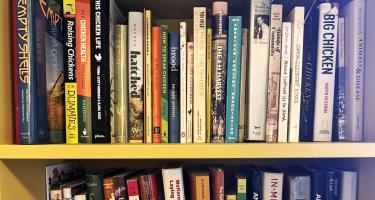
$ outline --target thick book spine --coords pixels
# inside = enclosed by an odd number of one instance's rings
[[[314,124],[314,130],[313,141],[324,141],[328,142],[332,141],[332,125],[333,115],[335,75],[336,67],[336,62],[338,27],[338,15],[339,11],[338,7],[339,3],[321,3],[318,8],[320,12],[319,17],[319,32],[317,60],[317,69],[315,101]]]
[[[236,180],[237,184],[236,186],[237,196],[237,200],[246,200],[247,194],[246,195],[247,187],[246,189],[247,184],[247,180],[245,176],[238,176],[236,177],[237,181]]]
[[[161,101],[162,95],[162,88],[161,61],[161,31],[160,27],[152,27],[152,42],[151,46],[152,58],[152,125],[153,123],[152,131],[153,129],[152,142],[155,143],[161,143],[162,139],[161,133],[162,109],[162,105]]]
[[[343,200],[356,200],[357,198],[357,193],[358,177],[358,173],[354,171],[341,171],[341,179],[340,198]]]
[[[139,182],[141,193],[141,199],[144,200],[158,200],[159,198],[159,194],[158,194],[156,178],[154,174],[146,174],[148,175],[143,175],[139,177]]]
[[[90,43],[91,33],[90,25],[91,23],[90,18],[91,14],[90,7],[90,0],[76,0],[76,21],[78,22],[76,26],[76,31],[77,35],[76,40],[76,52],[77,74],[77,81],[78,103],[78,125],[79,143],[92,143],[92,114],[91,91],[91,41]]]
[[[127,141],[128,129],[128,77],[127,42],[127,25],[115,25],[114,30],[115,37],[114,40],[115,45],[114,52],[114,125],[115,143],[124,143]]]
[[[180,55],[179,48],[180,50],[179,43],[179,33],[169,33],[169,45],[168,43],[169,49],[169,63],[168,70],[169,74],[168,91],[169,96],[168,97],[169,110],[168,111],[169,115],[168,122],[169,128],[168,143],[180,143],[180,103],[179,105],[180,99],[179,89],[180,87]]]
[[[228,49],[231,49],[228,52],[228,63],[226,87],[226,119],[225,130],[226,128],[225,141],[227,143],[236,143],[238,140],[238,132],[239,116],[238,109],[239,111],[240,91],[241,56],[242,44],[241,46],[242,39],[242,16],[229,16],[229,22]],[[218,130],[219,132],[221,123],[218,123]]]
[[[240,98],[239,109],[240,107],[239,114],[238,137],[238,142],[241,142],[240,143],[244,141],[244,137],[246,134],[247,128],[247,120],[246,116],[247,106],[246,98],[247,98],[246,92],[247,86],[247,63],[248,43],[248,29],[243,28],[242,31],[242,48],[241,53],[242,51],[241,60],[241,67],[240,88]]]
[[[283,184],[283,173],[263,172],[262,177],[263,178],[262,193],[263,200],[282,200]]]
[[[283,5],[279,4],[271,4],[270,29],[270,34],[269,57],[268,82],[268,89],[266,117],[266,125],[265,138],[266,142],[277,142],[278,138],[278,123],[279,101],[280,79],[281,57],[282,33],[282,18]]]
[[[283,22],[282,32],[282,43],[281,62],[280,91],[279,89],[280,94],[279,100],[278,133],[278,142],[287,142],[288,134],[288,130],[289,108],[290,78],[291,58],[290,60],[291,52],[291,23],[289,22]]]
[[[64,37],[64,71],[67,73],[64,73],[65,87],[65,119],[66,139],[66,143],[71,144],[78,144],[78,114],[77,95],[76,62],[76,15],[75,0],[64,0],[63,3],[63,13],[64,19],[63,23]]]
[[[113,177],[111,177],[103,179],[103,186],[104,200],[110,200],[115,197],[115,193],[114,182]],[[65,199],[65,196],[64,197]]]
[[[193,107],[193,135],[194,133],[193,139],[194,143],[205,143],[206,139],[206,104],[204,103],[206,99],[206,41],[207,37],[206,32],[206,7],[194,7],[194,56],[194,74]]]
[[[301,98],[301,90],[302,82],[301,80],[303,68],[302,61],[303,57],[304,37],[304,23],[305,7],[295,7],[290,13],[288,18],[292,23],[292,34],[291,59],[291,73],[290,88],[290,92],[289,113],[288,142],[299,142],[300,118]]]
[[[311,197],[311,192],[310,194],[311,188],[310,182],[311,184],[310,176],[288,176],[287,185],[288,183],[288,199],[293,200],[301,200],[299,199],[309,200]]]
[[[187,138],[187,143],[192,143],[193,141],[193,91],[194,87],[193,83],[194,53],[194,43],[192,42],[188,42],[187,45],[187,134],[186,132]]]
[[[341,176],[340,172],[336,171],[327,171],[326,174],[325,185],[326,183],[325,192],[325,197],[322,199],[331,200],[339,200],[340,198],[341,180]]]
[[[206,54],[207,60],[206,64],[207,66],[206,71],[207,75],[206,82],[207,87],[206,88],[206,136],[206,143],[210,143],[211,141],[211,119],[210,121],[211,115],[211,99],[212,93],[211,89],[212,85],[211,86],[212,76],[212,28],[207,28],[207,39]]]
[[[216,200],[224,200],[225,193],[224,182],[224,173],[223,169],[219,168],[212,168],[211,170],[210,168],[211,182],[211,188],[212,198]]]
[[[223,143],[225,140],[226,126],[226,89],[227,61],[227,43],[228,21],[227,12],[228,14],[228,3],[223,1],[218,1],[213,3],[212,40],[212,53],[211,86],[211,107],[206,109],[211,109],[211,116],[206,120],[211,120],[211,142],[216,143]]]
[[[179,87],[180,93],[180,143],[187,143],[187,134],[186,136],[187,128],[187,123],[186,125],[187,119],[187,108],[186,110],[187,102],[187,95],[186,97],[187,91],[187,50],[186,45],[187,31],[186,22],[180,22],[180,28],[179,32],[180,42],[179,46],[180,48],[180,89]]]
[[[345,19],[345,48],[350,50],[345,51],[345,65],[347,66],[345,76],[345,105],[346,133],[347,131],[346,141],[363,141],[363,125],[364,121],[363,118],[364,108],[363,104],[364,100],[364,78],[365,56],[365,21],[366,17],[365,12],[366,9],[365,4],[365,0],[357,0],[355,1],[351,1],[344,7],[343,12]]]
[[[129,12],[128,34],[129,42],[128,54],[129,80],[129,111],[128,115],[129,121],[129,134],[128,139],[130,143],[142,143],[144,138],[144,86],[144,77],[143,70],[144,72],[143,57],[143,13],[139,12]]]
[[[171,169],[162,169],[162,175],[164,191],[164,196],[165,200],[185,200],[184,183],[182,171],[182,168],[173,168]]]
[[[256,200],[263,199],[262,187],[263,183],[262,172],[263,171],[257,170],[253,172],[250,179],[252,181],[251,188],[251,200]]]
[[[322,171],[315,170],[311,169],[308,170],[310,170],[311,184],[311,199],[324,199],[325,189],[326,189],[325,178],[325,173]]]
[[[128,196],[129,200],[140,200],[140,193],[138,183],[138,179],[136,178],[131,178],[133,179],[129,179],[125,182],[127,182],[128,194]]]
[[[190,179],[191,199],[194,200],[209,200],[210,198],[210,189],[209,174],[204,172],[200,173],[202,172],[196,173],[193,172],[188,175],[190,175]]]
[[[144,13],[144,33],[143,31],[144,37],[144,67],[145,65],[144,74],[145,80],[144,87],[145,85],[144,93],[145,91],[144,99],[145,97],[144,104],[144,127],[145,135],[144,137],[145,143],[152,143],[152,88],[152,75],[151,52],[151,17],[151,11],[149,10],[145,10]]]
[[[86,175],[86,183],[87,197],[92,200],[104,200],[103,185],[103,178],[101,175],[93,174],[91,175]]]
[[[161,106],[162,112],[162,120],[161,129],[162,139],[162,143],[168,143],[168,80],[168,62],[169,64],[168,57],[168,25],[161,25],[161,74],[162,96],[162,101],[161,99],[162,108]]]
[[[126,200],[127,198],[127,189],[124,176],[114,176],[113,179],[115,191],[115,200]]]

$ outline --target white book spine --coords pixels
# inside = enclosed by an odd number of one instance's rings
[[[341,200],[356,200],[357,198],[357,185],[358,177],[357,172],[351,171],[342,171],[341,174],[341,195]]]
[[[304,7],[295,7],[289,15],[289,19],[292,23],[292,34],[291,59],[291,77],[290,90],[289,113],[289,123],[288,130],[289,128],[288,137],[288,142],[299,142],[299,134],[300,118],[301,96],[302,74],[303,53],[304,35],[304,17],[305,11]]]
[[[187,143],[192,143],[193,141],[193,88],[194,90],[193,82],[193,78],[194,58],[194,43],[192,42],[188,42],[187,45],[187,118],[186,122],[187,128],[186,126],[187,132],[186,137]]]
[[[145,117],[144,121],[145,125],[145,134],[146,132],[145,141],[147,143],[152,143],[152,89],[152,75],[151,54],[151,11],[149,10],[145,10],[144,17],[144,44],[145,60],[144,58],[145,66],[145,114],[144,112]]]
[[[248,42],[248,29],[242,29],[242,49],[241,68],[240,89],[240,98],[239,109],[240,107],[239,114],[239,126],[238,131],[239,133],[238,142],[243,142],[247,131],[246,113],[247,109],[246,94],[247,84],[247,62]]]
[[[328,3],[321,3],[318,8],[319,10],[319,26],[318,37],[317,67],[315,101],[313,141],[324,141],[328,142],[332,140],[332,126],[333,116],[334,96],[336,63],[338,27],[338,12],[339,14],[338,4]]]
[[[289,110],[290,76],[290,72],[291,64],[290,60],[291,54],[291,33],[292,35],[291,28],[291,22],[283,22],[283,27],[282,42],[281,65],[280,88],[279,106],[278,129],[278,142],[287,142],[288,134],[288,128]]]
[[[183,176],[182,172],[182,168],[174,168],[170,169],[162,169],[162,176],[163,180],[164,194],[165,200],[183,200],[185,199],[184,188]]]
[[[194,7],[194,77],[193,75],[194,81],[193,100],[194,98],[193,107],[193,135],[194,143],[205,143],[206,139],[206,101],[206,38],[206,7]]]
[[[261,141],[265,140],[266,109],[267,103],[268,67],[269,56],[269,21],[271,0],[251,0],[250,7],[250,33],[249,42],[250,46],[249,53],[249,63],[248,80],[249,84],[248,93],[249,97],[248,110],[248,132],[246,140]]]
[[[345,63],[346,67],[345,78],[345,106],[346,132],[347,134],[346,141],[362,141],[363,137],[363,104],[364,78],[365,56],[365,5],[365,0],[354,0],[356,1],[351,1],[344,7],[345,27],[345,47],[347,51],[345,51]]]
[[[86,194],[78,194],[80,195],[76,195],[74,196],[74,200],[86,200]]]
[[[186,35],[186,31],[187,27],[186,22],[180,22],[180,143],[187,143],[187,60]]]
[[[262,179],[263,177],[262,190],[263,196],[263,200],[282,200],[283,182],[283,173],[277,173],[267,172],[263,172]]]

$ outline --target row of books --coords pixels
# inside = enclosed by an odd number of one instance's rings
[[[196,6],[193,10],[193,33],[188,33],[187,22],[179,22],[179,32],[170,32],[167,25],[153,26],[151,9],[140,12],[129,12],[126,18],[113,0],[64,0],[62,4],[57,1],[51,0],[49,4],[44,5],[33,2],[14,2],[14,31],[16,36],[14,40],[15,88],[15,144],[51,143],[215,143],[231,143],[253,141],[278,142],[341,141],[363,141],[363,95],[365,0],[353,0],[340,5],[337,0],[313,1],[307,6],[293,5],[291,10],[283,10],[291,3],[282,1],[276,4],[268,0],[249,0],[244,16],[228,16],[228,3],[224,1],[212,2],[211,28],[207,26],[207,8]],[[47,7],[57,18],[45,17],[43,5]]]
[[[47,189],[47,194],[51,196],[46,200],[59,200],[66,199],[83,200],[87,199],[94,200],[111,200],[128,199],[157,200],[161,199],[170,200],[182,200],[186,199],[199,200],[219,200],[223,199],[230,200],[303,200],[314,199],[349,200],[353,200],[357,199],[357,186],[358,176],[356,171],[340,170],[328,166],[318,165],[313,165],[305,167],[301,166],[291,166],[282,170],[274,169],[270,167],[251,166],[206,166],[198,168],[184,168],[180,167],[146,170],[132,170],[123,168],[109,169],[79,177],[75,180],[58,183]]]

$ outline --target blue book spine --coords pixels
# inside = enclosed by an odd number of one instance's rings
[[[325,175],[324,171],[316,170],[311,170],[311,174],[310,172],[311,178],[311,199],[324,199],[325,195],[326,186],[325,181]]]
[[[255,170],[252,175],[252,179],[250,181],[252,182],[251,189],[250,199],[253,200],[262,200],[262,171],[260,170]]]
[[[228,47],[229,51],[228,52],[227,86],[226,109],[226,128],[225,143],[236,143],[238,140],[238,134],[239,112],[239,103],[240,93],[239,95],[240,87],[240,81],[242,46],[242,16],[229,16],[229,24]]]
[[[325,198],[321,198],[323,199],[328,200],[339,200],[340,198],[341,177],[340,172],[334,171],[327,171],[326,174],[326,185],[325,190],[326,190],[325,194]]]
[[[169,104],[168,109],[168,122],[169,120],[168,127],[169,131],[168,142],[171,143],[180,143],[180,96],[179,92],[180,88],[180,61],[179,38],[179,33],[169,33],[169,49],[168,54],[169,58],[168,67],[169,76],[168,83],[168,100]]]

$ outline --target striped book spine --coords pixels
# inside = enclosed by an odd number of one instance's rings
[[[162,122],[161,129],[162,139],[162,143],[168,143],[168,25],[161,25],[161,73],[162,77],[161,81],[162,89]]]

